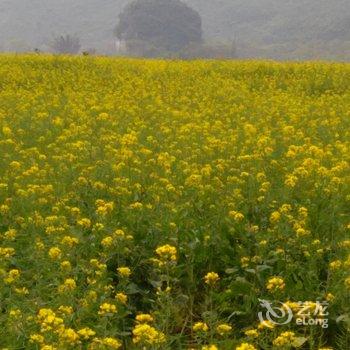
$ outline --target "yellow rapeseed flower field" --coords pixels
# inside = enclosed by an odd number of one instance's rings
[[[250,349],[346,349],[349,340],[350,242],[349,194],[350,96],[350,64],[205,61],[188,62],[34,55],[1,55],[0,63],[0,349]]]

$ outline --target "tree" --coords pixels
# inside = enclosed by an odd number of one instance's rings
[[[176,52],[191,43],[200,43],[202,40],[202,29],[201,18],[197,12],[179,0],[137,0],[127,6],[119,17],[119,22],[115,29],[115,33],[118,39],[125,42],[126,44],[131,43],[134,45],[138,42],[153,48],[170,52]]]
[[[64,54],[74,54],[78,53],[81,47],[79,38],[78,38],[74,36],[66,35],[64,36],[62,35],[55,38],[54,39],[51,45],[52,49],[57,53]]]

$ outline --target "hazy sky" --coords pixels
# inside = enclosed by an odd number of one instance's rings
[[[350,0],[185,0],[189,5],[199,11],[203,21],[203,28],[207,41],[229,42],[235,39],[241,56],[256,56],[284,58],[312,57],[350,59]],[[32,50],[35,46],[45,50],[46,45],[56,35],[67,33],[78,35],[84,48],[96,48],[102,52],[113,53],[114,47],[113,29],[118,20],[118,15],[129,0],[0,0],[0,47],[4,50]]]

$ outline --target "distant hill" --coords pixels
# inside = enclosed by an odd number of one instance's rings
[[[231,42],[235,40],[239,57],[259,57],[283,59],[331,59],[350,60],[350,0],[183,0],[201,13],[205,37],[209,41]],[[118,20],[118,15],[129,0],[0,0],[0,49],[14,51],[31,50],[36,47],[44,49],[55,35],[69,33],[80,37],[84,48],[96,48],[99,52],[114,53],[113,29]]]

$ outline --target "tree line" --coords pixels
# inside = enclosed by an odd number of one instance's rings
[[[231,58],[235,56],[235,44],[208,44],[203,40],[202,21],[199,13],[184,3],[180,0],[135,0],[126,6],[119,16],[119,20],[114,29],[116,41],[116,50],[121,54],[146,57],[191,58],[201,57],[212,58]],[[78,54],[81,50],[81,46],[79,38],[73,35],[62,35],[54,38],[50,46],[54,52],[64,54]],[[83,54],[91,54],[94,50],[84,50]]]

